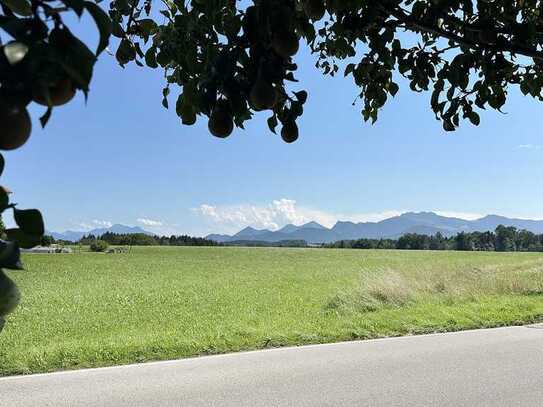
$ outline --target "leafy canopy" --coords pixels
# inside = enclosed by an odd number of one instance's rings
[[[418,0],[298,0],[256,0],[252,5],[226,0],[165,1],[167,8],[159,10],[163,18],[153,20],[150,1],[140,5],[124,0],[111,2],[110,14],[117,29],[113,32],[125,34],[116,55],[122,64],[132,61],[165,71],[164,107],[168,107],[167,98],[172,87],[182,89],[175,110],[185,124],[193,124],[199,115],[212,116],[214,110],[226,111],[238,128],[258,110],[270,110],[268,123],[273,132],[278,122],[289,124],[302,115],[307,96],[305,91],[291,93],[295,79],[298,38],[318,57],[317,68],[327,75],[343,74],[351,77],[358,88],[364,120],[377,121],[378,112],[399,89],[398,76],[406,78],[413,92],[431,91],[431,109],[447,131],[453,131],[464,118],[476,125],[480,122],[479,110],[489,108],[500,110],[506,101],[509,85],[517,85],[524,94],[541,100],[543,57],[541,46],[543,39],[543,2],[534,0]],[[255,87],[262,83],[272,86],[277,95],[255,95]],[[260,105],[269,96],[271,103]]]

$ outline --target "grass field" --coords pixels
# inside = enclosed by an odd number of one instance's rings
[[[28,271],[8,273],[18,284],[24,296],[20,307],[11,315],[4,331],[0,336],[0,374],[5,375],[127,363],[277,346],[292,345],[527,323],[543,320],[543,254],[502,253],[421,252],[344,250],[251,248],[134,248],[132,253],[111,255],[87,253],[48,255],[27,254],[23,257]]]

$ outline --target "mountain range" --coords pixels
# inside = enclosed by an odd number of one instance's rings
[[[452,217],[441,216],[432,212],[409,212],[401,215],[392,217],[378,222],[365,222],[357,223],[345,221],[339,221],[330,229],[315,222],[311,222],[300,226],[289,224],[276,231],[247,227],[233,235],[209,234],[206,238],[221,242],[250,241],[277,242],[287,240],[304,240],[310,243],[328,243],[340,240],[350,240],[362,238],[391,238],[395,239],[407,233],[414,233],[430,235],[440,233],[446,236],[453,236],[460,232],[493,231],[498,225],[513,226],[519,229],[525,229],[538,234],[543,233],[543,220],[530,220],[510,218],[496,215],[490,215],[474,220],[468,220]]]
[[[75,242],[79,240],[84,236],[91,234],[98,237],[108,232],[120,234],[130,234],[143,233],[149,235],[155,235],[137,226],[133,227],[120,224],[115,224],[110,227],[106,228],[98,228],[87,231],[73,231],[69,230],[64,232],[57,232],[47,231],[46,234],[51,235],[56,240],[63,240]]]

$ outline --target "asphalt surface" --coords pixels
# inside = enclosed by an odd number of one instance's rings
[[[40,375],[0,378],[0,407],[79,406],[124,407],[183,406],[260,407],[291,406],[295,407],[340,406],[416,406],[543,407],[543,326],[528,326],[343,343],[268,350],[108,368],[83,370]]]

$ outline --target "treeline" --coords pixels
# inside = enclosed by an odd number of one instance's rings
[[[170,236],[155,236],[142,233],[130,234],[120,234],[109,232],[106,233],[98,237],[91,234],[80,239],[78,243],[85,245],[91,245],[97,240],[102,240],[106,242],[110,245],[137,246],[213,246],[221,245],[218,242],[203,238],[184,235],[178,236],[174,235]]]
[[[427,250],[448,250],[471,251],[494,251],[507,252],[511,251],[538,252],[543,252],[543,234],[536,234],[526,230],[520,230],[512,226],[508,227],[501,225],[493,232],[462,232],[448,238],[440,233],[431,236],[413,233],[404,235],[397,239],[372,239],[342,240],[323,246],[330,248],[375,249]]]

